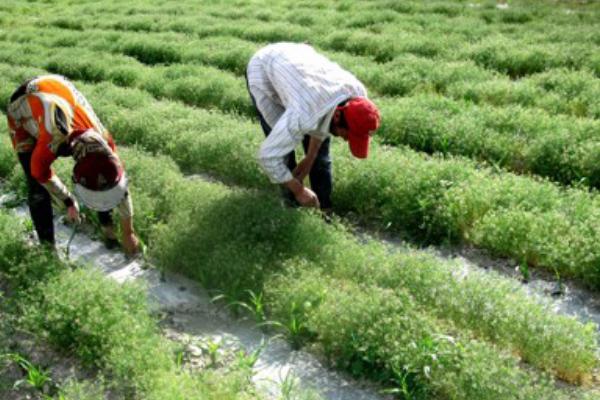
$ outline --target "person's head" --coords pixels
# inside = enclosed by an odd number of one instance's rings
[[[119,159],[102,136],[92,129],[91,129],[75,136],[70,141],[73,156],[76,162],[73,171],[74,190],[79,199],[89,208],[98,211],[109,211],[117,206],[127,194],[127,179]]]
[[[331,133],[348,141],[351,152],[356,158],[366,158],[368,154],[369,143],[372,135],[379,127],[380,123],[380,114],[375,104],[365,97],[356,97],[349,100],[345,103],[337,107],[333,115],[330,128]]]

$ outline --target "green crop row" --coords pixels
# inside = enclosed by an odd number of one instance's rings
[[[498,357],[496,352],[475,339],[459,339],[440,328],[436,320],[420,313],[409,295],[399,290],[393,291],[361,285],[337,279],[326,279],[313,272],[306,271],[293,277],[280,277],[274,282],[267,302],[281,318],[290,318],[290,312],[296,324],[301,325],[304,335],[318,339],[326,355],[333,362],[357,374],[371,373],[380,378],[388,378],[397,385],[400,398],[421,399],[438,398],[461,399],[552,399],[561,397],[542,380],[534,384],[529,375],[515,369],[514,360],[505,355]]]
[[[533,4],[516,5],[513,0],[511,10],[500,11],[495,9],[495,2],[482,3],[408,2],[379,1],[375,2],[346,2],[335,5],[313,1],[309,3],[267,2],[260,6],[255,3],[241,3],[233,7],[224,7],[220,4],[191,2],[180,2],[176,5],[152,4],[147,2],[130,3],[128,7],[119,6],[112,7],[105,1],[96,6],[71,7],[71,15],[102,15],[110,17],[103,21],[93,21],[101,26],[141,30],[156,30],[158,25],[169,26],[173,31],[180,27],[174,21],[183,21],[190,24],[187,32],[194,32],[192,21],[236,21],[255,20],[270,24],[285,21],[293,27],[311,27],[314,36],[342,28],[351,28],[390,33],[399,29],[437,36],[458,33],[466,39],[478,39],[498,31],[515,38],[525,38],[533,42],[568,42],[576,39],[580,42],[598,43],[598,35],[593,29],[598,9],[579,7],[575,10],[553,4]],[[63,18],[69,14],[63,11],[62,16],[52,20],[52,24],[61,24],[82,29],[86,24]],[[127,17],[123,25],[115,23],[123,16]]]
[[[333,147],[336,160],[336,186],[333,197],[338,211],[356,213],[364,221],[372,225],[397,231],[409,231],[429,240],[458,239],[486,248],[501,255],[505,255],[567,275],[583,278],[590,286],[596,287],[600,279],[597,270],[599,256],[597,223],[600,207],[597,197],[576,189],[563,190],[550,183],[481,168],[465,160],[422,156],[403,148],[389,148],[373,144],[373,158],[359,164],[348,155],[343,143]],[[143,92],[102,85],[87,90],[113,131],[123,142],[141,144],[149,150],[169,154],[188,172],[212,172],[226,179],[247,185],[264,187],[268,185],[254,159],[261,137],[255,124],[231,116],[183,107],[178,103],[156,102]],[[505,233],[499,226],[510,227]]]
[[[360,219],[376,227],[414,233],[427,240],[462,240],[506,256],[565,275],[582,278],[590,287],[598,287],[600,276],[596,267],[600,256],[597,237],[600,233],[596,230],[599,206],[597,197],[575,189],[563,190],[549,183],[479,168],[465,160],[420,156],[406,149],[375,146],[372,159],[358,165],[341,146],[334,146],[337,174],[334,198],[337,211],[356,213]],[[179,103],[159,102],[145,92],[118,88],[107,84],[83,86],[97,110],[119,140],[171,155],[187,172],[212,172],[228,180],[250,186],[269,186],[253,157],[261,139],[257,125],[229,115],[184,107]],[[4,77],[26,75],[30,70],[12,70]],[[15,87],[15,82],[2,87]]]
[[[11,287],[11,309],[18,317],[18,323],[22,329],[35,333],[37,337],[78,357],[85,366],[95,369],[110,377],[111,391],[125,398],[148,399],[243,399],[258,398],[244,383],[248,377],[232,375],[219,375],[208,372],[202,375],[194,375],[176,366],[173,346],[159,335],[156,318],[151,316],[145,289],[133,284],[119,284],[103,275],[83,267],[73,269],[61,262],[56,256],[41,249],[33,249],[26,243],[23,225],[3,211],[0,214],[0,277]]]
[[[408,291],[420,308],[436,318],[450,320],[454,325],[500,345],[510,347],[526,361],[572,382],[585,381],[595,364],[595,329],[593,325],[584,326],[570,318],[556,316],[547,308],[528,298],[518,285],[496,275],[475,272],[464,279],[455,275],[456,266],[422,252],[407,250],[392,253],[384,246],[375,242],[360,244],[340,226],[330,226],[321,222],[317,216],[282,208],[274,196],[229,189],[213,184],[184,180],[175,166],[165,157],[149,156],[137,151],[123,151],[133,190],[136,229],[147,242],[161,267],[177,270],[197,279],[209,288],[220,288],[231,298],[238,299],[249,289],[256,293],[265,289],[263,283],[272,274],[286,271],[282,263],[300,258],[311,263],[309,268],[343,279],[378,286],[393,291]],[[68,168],[63,164],[62,174],[68,174]]]
[[[600,109],[595,95],[600,83],[590,72],[582,71],[554,70],[517,82],[501,79],[497,75],[478,67],[471,61],[450,61],[440,62],[412,56],[401,56],[395,61],[384,64],[377,64],[356,56],[350,56],[343,53],[331,52],[327,54],[353,72],[372,89],[383,95],[403,95],[432,91],[455,98],[478,102],[485,101],[496,105],[517,103],[522,105],[539,107],[549,111],[596,118],[600,115]],[[128,55],[148,64],[166,63],[177,63],[208,64],[243,76],[247,61],[260,44],[249,42],[231,37],[218,36],[197,40],[184,35],[168,34],[154,34],[150,37],[139,33],[123,32],[90,31],[86,33],[64,30],[44,30],[44,35],[38,29],[24,30],[4,35],[8,41],[25,41],[46,46],[40,50],[47,54],[43,59],[45,64],[57,64],[54,69],[84,76],[90,80],[102,80],[102,75],[97,71],[103,67],[92,64],[99,59],[79,48],[69,51],[55,46],[82,47]],[[15,54],[9,49],[17,45],[9,43],[3,51],[8,62]],[[104,59],[102,64],[122,69],[126,67]],[[18,53],[21,58],[39,63],[40,57],[34,58]],[[134,69],[133,61],[127,60],[128,72]],[[28,54],[39,53],[39,49],[32,50]],[[118,74],[114,80],[125,79]]]
[[[247,94],[245,82],[231,74],[210,66],[187,64],[178,64],[167,66],[148,67],[129,57],[82,50],[70,47],[58,49],[47,48],[36,45],[20,45],[8,44],[0,50],[3,59],[13,65],[26,65],[34,67],[43,68],[48,72],[61,74],[75,80],[83,80],[89,82],[109,81],[121,86],[139,87],[158,97],[172,98],[194,106],[209,108],[214,107],[247,115],[254,115],[254,110]],[[8,96],[13,88],[4,88]],[[24,48],[29,51],[25,54],[18,52]],[[44,57],[40,63],[38,57]],[[97,61],[100,56],[103,61]]]
[[[575,18],[582,24],[593,24],[595,15],[599,10],[592,1],[564,1],[559,4],[553,1],[511,0],[511,10],[497,11],[495,0],[479,1],[474,3],[437,1],[432,1],[425,3],[417,1],[405,1],[400,3],[390,0],[371,2],[349,1],[336,4],[321,0],[293,2],[285,1],[256,1],[252,3],[239,2],[233,7],[223,7],[222,3],[183,1],[174,4],[165,4],[158,1],[144,1],[130,2],[125,5],[116,1],[106,0],[101,3],[84,3],[70,6],[68,11],[77,12],[83,11],[88,14],[143,16],[167,15],[185,18],[192,14],[207,15],[235,20],[249,16],[266,22],[275,19],[289,19],[293,13],[311,12],[314,19],[319,22],[327,21],[320,16],[328,17],[338,15],[346,19],[335,20],[333,26],[344,23],[354,26],[348,17],[371,20],[372,16],[362,17],[362,14],[382,15],[377,21],[396,21],[402,18],[427,18],[430,14],[446,18],[446,25],[451,26],[454,19],[462,16],[467,17],[485,18],[487,25],[494,26],[496,22],[518,24],[529,23],[527,27],[514,26],[514,34],[529,30],[532,25],[536,30],[551,31],[546,27],[538,26],[538,22],[550,22],[560,28],[570,25]],[[58,1],[54,8],[59,8],[63,5]],[[53,5],[44,5],[45,10]],[[368,26],[360,23],[360,27]]]
[[[405,95],[420,91],[433,91],[453,97],[477,101],[486,100],[493,104],[518,103],[527,106],[541,107],[549,111],[596,118],[600,115],[600,111],[595,95],[600,81],[590,72],[584,70],[575,72],[563,71],[555,72],[551,70],[542,76],[513,83],[477,66],[473,61],[432,60],[408,55],[399,55],[392,63],[378,64],[361,57],[348,56],[343,53],[328,52],[328,55],[352,71],[372,89],[383,95]],[[229,37],[216,36],[197,40],[187,37],[153,34],[151,42],[147,36],[123,33],[120,40],[100,40],[102,36],[114,38],[114,34],[93,32],[87,35],[76,32],[61,31],[54,43],[69,42],[71,36],[77,36],[80,43],[94,47],[100,50],[116,51],[132,56],[145,63],[178,62],[205,63],[243,75],[248,60],[259,44]],[[181,43],[181,49],[171,45],[175,41]]]
[[[463,31],[453,32],[452,27],[456,25],[444,16],[390,21],[364,29],[364,23],[359,22],[357,27],[331,29],[331,20],[348,21],[335,13],[325,22],[310,27],[281,22],[278,18],[265,17],[264,13],[253,17],[239,9],[231,13],[212,13],[205,9],[201,24],[185,24],[181,16],[143,15],[136,20],[129,15],[115,16],[107,20],[89,16],[90,22],[80,15],[70,18],[64,17],[48,23],[52,26],[85,29],[93,27],[105,29],[158,31],[174,30],[203,37],[219,35],[231,35],[254,41],[308,41],[329,49],[348,51],[354,54],[368,56],[380,62],[391,61],[401,54],[408,53],[428,57],[439,57],[447,59],[472,59],[484,67],[515,77],[528,75],[556,67],[578,68],[585,67],[593,71],[597,77],[600,72],[600,58],[594,50],[594,30],[591,25],[577,37],[591,37],[592,43],[583,43],[579,39],[574,46],[573,40],[557,41],[558,34],[544,43],[539,40],[551,34],[544,32],[531,39],[531,33],[528,29],[521,37],[513,37],[514,26],[505,32],[500,28],[488,30],[476,38],[464,38],[464,21],[460,25]],[[439,33],[439,28],[431,30],[422,27],[430,24],[437,27],[445,24],[450,26]],[[236,24],[229,24],[230,18],[236,18]]]
[[[493,107],[486,105],[474,105],[468,102],[451,100],[437,95],[420,95],[409,98],[379,101],[386,120],[379,133],[385,143],[396,145],[407,145],[415,149],[431,153],[435,152],[464,155],[494,164],[519,173],[535,174],[565,184],[577,183],[587,187],[600,188],[600,175],[597,139],[600,129],[600,121],[553,116],[519,106]]]
[[[516,107],[473,106],[466,102],[458,102],[436,97],[415,96],[417,98],[380,100],[384,122],[379,135],[389,144],[407,144],[418,150],[466,155],[498,165],[520,173],[534,173],[567,184],[575,182],[594,187],[599,187],[595,137],[600,128],[598,121],[553,116]],[[68,48],[50,50],[36,45],[29,45],[28,56],[18,50],[23,47],[8,44],[0,51],[10,63],[36,65],[72,78],[95,82],[106,80],[122,85],[142,88],[156,96],[181,100],[187,104],[203,107],[216,107],[253,116],[254,111],[249,101],[243,80],[211,67],[191,65],[179,65],[148,67],[126,57]],[[588,87],[582,79],[565,73],[570,79],[560,80],[561,75],[546,74],[537,78],[541,86],[559,89],[565,96],[580,93]],[[469,96],[477,96],[463,86],[459,86],[459,91],[464,89]],[[41,65],[36,59],[46,53]],[[548,99],[560,99],[557,94],[552,94]],[[528,98],[537,98],[533,89]],[[571,104],[576,108],[579,103],[576,99]],[[211,41],[208,49],[218,41]],[[454,74],[449,70],[447,76]],[[548,100],[549,105],[555,104]]]

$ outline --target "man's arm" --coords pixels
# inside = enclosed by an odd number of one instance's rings
[[[32,155],[31,164],[31,169],[32,177],[38,181],[50,194],[54,198],[62,202],[67,209],[67,214],[69,219],[74,222],[79,222],[79,205],[74,197],[58,176],[52,172],[51,165],[57,157],[50,150],[48,146],[49,140],[49,135],[43,135],[41,134],[37,142]]]
[[[56,155],[49,150],[48,145],[48,136],[41,135],[37,142],[32,155],[31,168],[32,177],[45,187],[52,196],[62,201],[66,200],[72,196],[66,187],[62,182],[59,177],[55,175],[51,168],[51,164],[55,161]]]
[[[274,183],[283,184],[293,179],[293,175],[284,162],[286,155],[292,152],[300,141],[301,136],[295,132],[294,124],[296,119],[292,111],[287,110],[276,123],[271,132],[264,141],[261,146],[258,157],[261,166],[273,184]]]
[[[293,151],[302,138],[302,134],[298,128],[298,123],[296,115],[291,110],[286,110],[262,145],[258,156],[260,164],[273,183],[281,184],[288,188],[294,195],[297,201],[303,206],[314,206],[318,207],[318,201],[316,195],[309,189],[303,186],[302,182],[295,178],[284,162],[285,156]]]
[[[313,136],[310,136],[309,145],[308,150],[304,158],[300,161],[296,167],[293,172],[293,176],[302,182],[304,179],[310,172],[317,156],[323,140]]]

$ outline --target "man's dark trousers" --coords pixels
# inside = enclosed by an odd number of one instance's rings
[[[31,173],[31,164],[32,152],[18,152],[18,158],[25,174],[28,188],[28,204],[31,218],[33,222],[40,243],[54,246],[55,242],[54,231],[52,203],[51,197],[47,190],[39,183],[34,179]],[[112,211],[105,212],[97,212],[99,222],[103,226],[112,226]]]

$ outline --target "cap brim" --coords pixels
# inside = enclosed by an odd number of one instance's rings
[[[96,191],[90,190],[79,184],[75,184],[74,191],[77,196],[86,207],[96,211],[109,211],[115,208],[124,198],[127,192],[127,179],[124,173],[117,185],[110,189],[102,191]]]
[[[349,137],[349,145],[352,155],[357,158],[362,159],[367,158],[369,149],[370,136],[364,136],[362,137]]]

